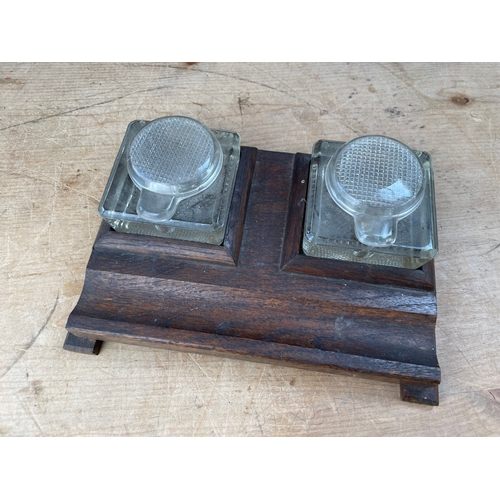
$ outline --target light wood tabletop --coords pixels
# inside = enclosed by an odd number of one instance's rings
[[[6,64],[0,64],[0,331],[0,436],[500,436],[500,64],[350,64],[282,63]],[[366,134],[384,134],[433,155],[440,252],[435,260],[438,308],[437,353],[442,373],[438,408],[401,402],[397,384],[341,375],[332,375],[210,356],[105,342],[98,357],[63,351],[66,321],[81,294],[87,262],[101,221],[97,207],[128,123],[139,118],[148,120],[167,115],[191,116],[211,128],[238,131],[244,145],[274,151],[309,153],[318,139],[345,141]]]

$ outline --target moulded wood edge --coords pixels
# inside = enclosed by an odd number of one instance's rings
[[[293,367],[328,372],[342,372],[412,384],[434,385],[440,383],[440,367],[429,366],[378,359],[355,355],[295,346],[286,344],[184,330],[157,327],[82,316],[71,314],[65,327],[75,335],[98,340],[119,342],[152,347],[161,347],[176,350],[235,357],[251,361],[275,363]]]

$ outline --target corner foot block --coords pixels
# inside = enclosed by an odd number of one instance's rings
[[[70,351],[79,353],[84,354],[91,354],[98,355],[102,344],[102,340],[97,340],[91,339],[84,337],[80,337],[68,332],[63,346],[63,349]]]
[[[439,406],[439,398],[438,387],[437,385],[431,386],[422,386],[414,385],[400,384],[400,392],[402,400],[408,402],[423,404],[434,406]]]

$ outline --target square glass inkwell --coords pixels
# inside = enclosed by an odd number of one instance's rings
[[[99,213],[115,231],[201,242],[219,246],[223,241],[240,155],[240,136],[234,132],[212,130],[194,119],[180,116],[169,116],[150,121],[138,120],[130,123],[119,151],[99,206]]]
[[[416,269],[435,257],[438,251],[437,232],[432,163],[430,155],[425,152],[412,150],[397,140],[382,136],[373,135],[356,138],[347,143],[321,140],[314,145],[312,153],[302,249],[306,255],[317,257],[410,269]]]

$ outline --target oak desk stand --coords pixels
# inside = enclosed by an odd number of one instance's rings
[[[262,151],[243,146],[224,242],[220,246],[115,232],[104,221],[99,230],[87,268],[84,287],[80,299],[68,319],[65,349],[82,353],[98,354],[102,341],[110,341],[233,357],[319,371],[379,378],[399,383],[403,401],[438,405],[439,366],[436,354],[435,327],[437,309],[433,261],[416,270],[367,265],[306,256],[301,249],[301,242],[311,155]]]

